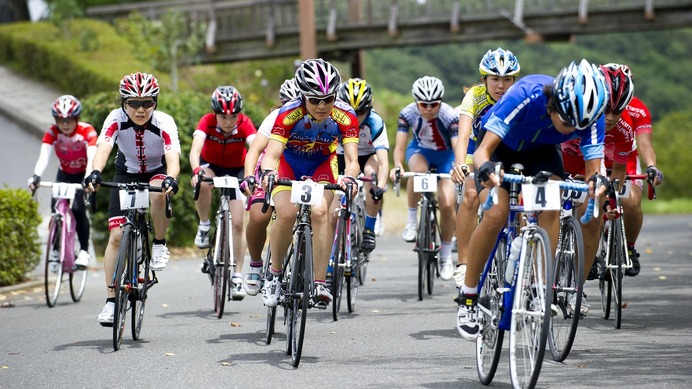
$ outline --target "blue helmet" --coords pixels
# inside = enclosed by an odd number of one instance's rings
[[[517,76],[520,71],[520,66],[517,58],[511,51],[503,49],[499,47],[495,51],[488,50],[487,52],[483,57],[479,65],[479,70],[482,76],[486,76],[490,75],[503,77],[506,76]]]
[[[608,89],[606,85],[604,76],[598,68],[584,59],[577,65],[574,61],[568,66],[562,69],[554,81],[553,89],[557,112],[563,120],[578,129],[586,129],[595,123],[604,111],[608,102]]]

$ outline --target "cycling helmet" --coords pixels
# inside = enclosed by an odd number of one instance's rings
[[[279,95],[281,101],[286,102],[294,98],[299,96],[301,92],[300,91],[297,86],[294,78],[286,79],[282,84],[280,88]]]
[[[151,74],[137,72],[124,76],[120,83],[120,88],[119,88],[122,99],[142,97],[150,97],[157,98],[159,91],[159,85],[155,77]]]
[[[479,65],[479,71],[482,76],[486,76],[490,75],[495,76],[517,76],[520,71],[520,66],[517,58],[511,51],[503,49],[499,47],[495,51],[488,50],[483,57]]]
[[[341,78],[337,69],[330,63],[321,59],[310,59],[301,63],[295,74],[295,82],[301,94],[308,96],[323,96],[335,94],[341,82]]]
[[[80,101],[75,97],[71,95],[64,95],[59,97],[55,101],[52,106],[52,115],[56,118],[68,119],[69,118],[75,118],[80,116],[82,110],[82,106]]]
[[[372,100],[373,96],[371,87],[365,80],[358,78],[352,78],[345,82],[342,83],[338,91],[338,97],[343,100],[349,103],[353,109],[357,111],[366,109],[372,107]]]
[[[631,78],[621,66],[612,64],[599,66],[605,78],[605,83],[609,93],[609,100],[607,106],[609,110],[619,113],[625,109],[633,97],[634,86]]]
[[[234,86],[219,86],[213,91],[211,98],[211,105],[213,110],[216,114],[231,115],[241,112],[243,105],[243,98]]]
[[[631,78],[633,78],[633,75],[630,68],[627,65],[614,63],[609,63],[602,66],[610,67],[613,67],[622,69],[625,74]]]
[[[597,67],[582,59],[578,66],[574,61],[568,66],[562,69],[554,81],[553,89],[556,111],[565,122],[579,129],[586,129],[596,122],[605,109],[608,99],[608,91],[603,74]]]
[[[429,76],[425,76],[418,79],[413,83],[412,92],[413,96],[416,101],[423,101],[427,102],[432,101],[437,101],[441,100],[444,94],[444,86],[439,78]]]

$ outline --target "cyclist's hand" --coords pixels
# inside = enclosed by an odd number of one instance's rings
[[[203,178],[204,174],[204,168],[200,166],[196,167],[198,168],[193,169],[191,180],[191,186],[194,187],[196,186],[200,178],[200,171]]]
[[[602,196],[606,193],[610,192],[611,188],[609,180],[605,177],[595,172],[588,180],[589,192],[590,197],[597,197],[597,198]],[[601,184],[597,189],[595,186],[597,182]]]
[[[261,178],[261,182],[262,186],[266,188],[268,185],[268,176],[273,175],[276,180],[278,173],[276,170],[271,169],[267,169],[262,172]]]
[[[166,176],[161,186],[164,190],[164,194],[170,194],[172,193],[173,195],[177,193],[179,188],[177,182],[175,178],[171,176]]]
[[[500,162],[486,161],[478,170],[478,177],[482,184],[487,187],[491,188],[495,186],[500,186],[502,176],[501,178],[502,163]]]
[[[617,200],[615,197],[611,196],[605,202],[603,206],[604,216],[606,219],[611,220],[615,219],[618,215],[617,209],[616,209],[615,205],[617,204]]]
[[[36,190],[38,187],[40,183],[41,179],[41,177],[37,175],[33,175],[32,177],[28,179],[28,185],[29,187],[32,192]]]
[[[374,201],[378,201],[382,200],[385,190],[383,188],[375,187],[374,186],[370,189],[369,193],[370,191],[371,196]]]
[[[255,177],[256,176],[245,176],[240,184],[239,189],[247,196],[251,196],[254,191],[257,184]]]
[[[84,181],[84,185],[86,192],[91,192],[96,191],[102,182],[102,178],[101,171],[94,169],[89,175],[85,177]]]
[[[347,189],[347,184],[352,184],[351,187],[351,194],[354,198],[358,191],[358,185],[357,181],[354,177],[348,176],[344,176],[341,180],[340,184],[343,190],[346,191]]]
[[[464,164],[462,165],[455,165],[450,172],[451,178],[453,182],[459,184],[463,183],[464,180],[468,172],[468,166]]]
[[[395,185],[400,179],[404,172],[404,168],[400,166],[396,166],[390,170],[390,178]],[[397,170],[399,173],[399,177],[397,177]]]
[[[663,182],[664,176],[664,175],[655,165],[651,165],[646,169],[645,173],[648,177],[649,180],[652,181],[655,186],[659,185]]]

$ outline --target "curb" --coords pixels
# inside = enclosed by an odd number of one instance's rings
[[[20,290],[28,289],[43,285],[44,281],[42,280],[32,280],[21,283],[4,287],[0,287],[0,294],[7,293]]]

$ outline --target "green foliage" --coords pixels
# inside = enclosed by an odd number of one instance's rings
[[[36,202],[32,200],[31,196],[28,191],[21,189],[5,189],[0,189],[0,247],[4,248],[0,252],[0,286],[12,285],[23,280],[28,272],[32,271],[40,261],[40,249],[37,229],[41,222]]]
[[[48,4],[49,14],[48,19],[57,26],[62,29],[63,33],[66,38],[70,38],[70,32],[69,25],[73,20],[82,16],[83,15],[83,11],[76,0],[61,0],[59,1],[52,1]]]
[[[657,167],[665,173],[665,179],[662,185],[657,187],[657,198],[666,199],[672,199],[682,197],[690,197],[692,186],[687,176],[692,165],[692,154],[685,152],[681,149],[692,143],[692,112],[685,110],[670,114],[655,124],[653,131],[653,141],[656,152]]]

